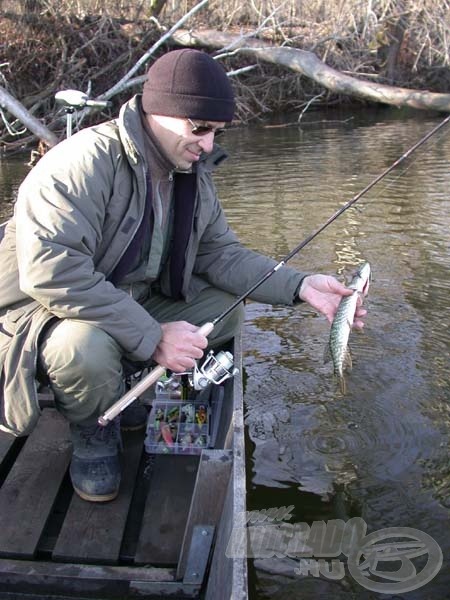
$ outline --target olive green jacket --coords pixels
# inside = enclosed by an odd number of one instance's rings
[[[127,358],[137,361],[149,360],[161,337],[161,326],[125,291],[113,285],[108,278],[124,253],[143,217],[147,191],[143,130],[139,109],[140,96],[136,96],[123,106],[118,119],[83,130],[50,150],[32,170],[20,187],[14,215],[8,224],[0,248],[0,264],[4,279],[0,292],[0,366],[3,384],[0,393],[2,427],[16,434],[28,433],[38,416],[34,384],[37,338],[44,323],[51,317],[77,319],[101,328],[112,336],[121,346]],[[212,171],[225,155],[218,146],[197,164],[197,192],[192,229],[186,252],[182,286],[183,296],[189,303],[204,286],[212,285],[238,295],[246,292],[258,278],[277,263],[242,246],[229,226],[218,200],[212,178]],[[283,266],[251,296],[255,300],[275,304],[292,304],[303,274]],[[27,389],[21,389],[24,384],[11,369],[20,370],[25,341],[30,374]],[[160,278],[161,291],[170,296],[170,278],[164,266]]]

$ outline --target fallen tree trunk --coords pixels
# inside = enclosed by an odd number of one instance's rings
[[[243,52],[269,62],[286,67],[307,77],[329,90],[335,93],[353,96],[367,100],[395,106],[450,112],[450,94],[435,93],[424,90],[416,90],[375,83],[349,76],[327,65],[311,52],[288,47],[275,47],[258,39],[239,36],[213,30],[187,31],[180,30],[174,33],[173,38],[177,43],[186,46],[196,46],[217,48],[229,52]]]
[[[15,98],[6,90],[0,85],[0,106],[20,120],[29,130],[50,147],[55,146],[58,142],[57,136],[51,131],[40,121],[36,118]]]
[[[179,29],[186,20],[187,14],[146,52],[118,83],[101,95],[99,99],[113,96],[118,92],[142,84],[147,75],[142,75],[132,78],[136,71],[168,37],[182,46],[220,49],[220,56],[233,55],[240,53],[287,68],[308,78],[333,93],[361,98],[373,102],[378,102],[394,106],[450,112],[450,94],[430,92],[426,90],[417,90],[385,85],[347,75],[327,65],[312,52],[283,46],[274,46],[267,42],[257,39],[254,32],[239,36],[215,30],[188,31]],[[0,86],[0,109],[4,109],[21,121],[37,138],[50,147],[58,144],[58,137],[47,127],[27,110],[24,105],[11,95],[4,87]],[[14,136],[18,135],[8,123],[3,113],[3,120],[10,135]],[[208,0],[201,0],[189,14],[203,6]],[[246,65],[241,69],[237,69],[233,74],[240,73],[254,67]]]

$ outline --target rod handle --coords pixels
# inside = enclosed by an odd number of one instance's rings
[[[105,426],[115,418],[144,392],[164,375],[166,371],[165,367],[158,365],[149,373],[118,400],[97,419],[100,426]],[[210,322],[207,322],[200,327],[198,331],[207,337],[214,328],[214,324]]]
[[[206,336],[207,337],[212,331],[214,327],[214,325],[212,322],[208,322],[204,324],[199,328],[198,332]]]

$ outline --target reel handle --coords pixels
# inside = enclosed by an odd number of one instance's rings
[[[166,370],[165,367],[158,365],[139,382],[118,400],[98,418],[98,425],[105,426],[116,417],[145,391],[161,377],[163,376]],[[214,323],[208,322],[200,327],[198,331],[207,337],[211,333],[214,327]]]

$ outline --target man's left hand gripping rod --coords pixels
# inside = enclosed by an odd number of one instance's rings
[[[121,398],[116,402],[98,418],[98,423],[103,426],[106,426],[110,422],[134,401],[137,400],[140,395],[163,376],[166,370],[163,366],[158,365],[147,375]],[[214,328],[214,324],[210,322],[203,324],[199,329],[199,333],[208,336]]]

